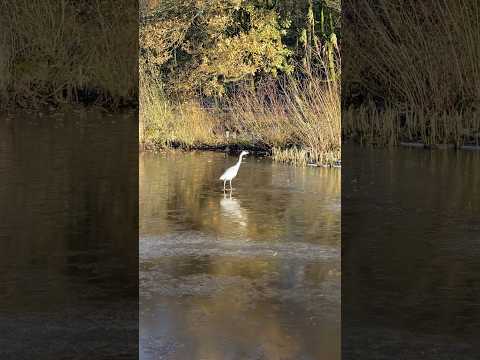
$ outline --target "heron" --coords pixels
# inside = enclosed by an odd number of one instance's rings
[[[233,178],[235,178],[237,174],[241,164],[243,156],[244,156],[250,153],[249,152],[244,150],[240,154],[238,162],[234,165],[228,168],[222,175],[222,176],[218,179],[223,181],[224,189],[225,191],[226,187],[226,182],[229,181],[230,187],[230,189],[232,189],[232,185],[231,183]]]

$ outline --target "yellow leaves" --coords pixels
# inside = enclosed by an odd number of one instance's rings
[[[181,21],[177,19],[171,19],[164,21],[147,23],[141,27],[139,37],[140,48],[144,51],[143,59],[141,59],[140,63],[145,64],[150,64],[150,66],[160,66],[162,65],[171,58],[171,51],[172,45],[179,42],[182,38],[188,25],[185,21]]]
[[[214,32],[222,32],[229,23],[230,19],[228,16],[222,15],[216,15],[214,16],[208,20],[208,27],[209,31]]]
[[[241,0],[233,0],[232,3],[234,10],[239,10],[243,1]]]
[[[278,24],[276,14],[272,11],[256,11],[251,14],[249,31],[243,31],[233,36],[224,31],[219,33],[222,27],[229,23],[226,16],[214,15],[208,22],[209,29],[213,32],[213,28],[217,27],[217,36],[207,49],[202,51],[201,61],[195,72],[196,80],[206,94],[222,94],[226,83],[238,81],[249,78],[263,72],[276,76],[279,70],[291,70],[287,63],[287,58],[291,53],[281,42],[281,28]],[[253,7],[246,6],[244,10],[254,12]]]
[[[160,69],[160,74],[175,92],[180,89],[191,91],[199,91],[207,95],[220,95],[224,92],[226,84],[249,79],[261,74],[269,74],[276,76],[279,71],[289,71],[288,58],[292,53],[282,42],[282,37],[285,33],[284,28],[290,25],[290,21],[285,19],[280,26],[277,13],[273,10],[253,6],[253,2],[242,0],[195,0],[177,11],[170,9],[171,13],[157,19],[153,23],[142,26],[140,45],[150,62]],[[173,50],[176,55],[173,62]]]

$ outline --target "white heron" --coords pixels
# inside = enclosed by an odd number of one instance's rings
[[[237,163],[226,170],[219,179],[223,181],[224,189],[225,191],[226,187],[226,182],[229,181],[230,186],[230,190],[232,188],[232,184],[231,183],[232,179],[236,177],[237,174],[241,164],[243,156],[244,156],[250,153],[247,151],[242,151],[239,157],[239,159]]]

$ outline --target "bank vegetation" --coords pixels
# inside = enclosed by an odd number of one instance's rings
[[[157,149],[176,147],[188,149],[203,149],[248,148],[268,153],[277,160],[301,164],[313,163],[332,164],[340,159],[341,128],[340,115],[340,3],[333,1],[305,1],[203,0],[160,0],[143,2],[141,9],[140,46],[140,138],[143,147]]]
[[[55,108],[64,104],[92,104],[112,109],[124,106],[135,106],[138,100],[138,7],[135,1],[96,0],[92,1],[50,0],[0,0],[0,104],[0,108],[11,107],[19,107],[33,109],[46,106]]]
[[[412,0],[377,1],[373,0],[358,0],[343,2],[344,42],[342,120],[344,138],[355,139],[363,143],[392,146],[404,143],[413,143],[431,147],[447,147],[478,146],[480,141],[480,2],[473,0],[444,0],[425,3]]]

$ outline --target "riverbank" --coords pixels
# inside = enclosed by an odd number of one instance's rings
[[[243,150],[248,150],[250,154],[258,158],[270,158],[275,161],[289,164],[297,166],[305,166],[331,168],[341,168],[341,159],[327,163],[322,163],[306,162],[303,154],[301,150],[297,150],[299,155],[295,158],[295,153],[292,154],[292,151],[286,150],[283,151],[271,150],[249,144],[224,143],[215,146],[205,145],[201,145],[191,148],[186,149],[180,144],[173,144],[167,148],[151,146],[140,144],[140,152],[161,153],[178,152],[216,152],[236,156]]]
[[[480,150],[480,119],[477,112],[473,109],[461,111],[444,112],[438,113],[419,110],[415,111],[400,111],[387,107],[383,109],[379,109],[373,106],[362,106],[355,108],[350,108],[342,112],[342,135],[344,140],[351,140],[365,145],[386,146],[401,146],[434,149],[449,149]]]
[[[114,110],[120,107],[137,106],[138,90],[138,10],[135,2],[114,2],[108,1],[77,4],[72,2],[51,0],[35,1],[20,0],[13,2],[4,2],[0,16],[0,22],[4,35],[0,39],[0,108],[19,107],[29,109],[37,109],[45,107],[55,107],[65,104],[99,105]]]
[[[289,78],[280,83],[265,83],[253,90],[240,90],[223,101],[223,107],[218,105],[209,108],[202,106],[200,100],[194,99],[187,102],[175,102],[167,98],[162,91],[160,85],[153,83],[144,84],[140,90],[140,122],[139,135],[141,149],[158,151],[164,149],[232,151],[245,149],[267,156],[271,156],[273,160],[303,166],[310,164],[321,165],[337,165],[341,157],[341,125],[340,91],[338,83],[312,77],[302,82],[294,78]]]

